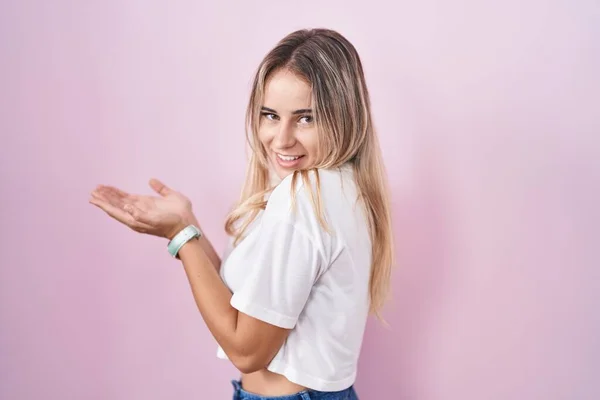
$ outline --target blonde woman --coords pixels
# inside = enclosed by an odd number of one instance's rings
[[[251,149],[246,180],[239,201],[226,220],[225,228],[232,240],[222,260],[201,230],[189,198],[152,178],[150,186],[159,196],[132,195],[110,186],[97,186],[90,201],[112,217],[138,232],[167,238],[169,252],[182,262],[198,308],[208,328],[218,343],[217,357],[230,360],[242,376],[232,381],[235,399],[357,399],[354,387],[358,359],[368,313],[378,315],[386,299],[392,262],[392,237],[389,201],[379,146],[371,117],[369,96],[360,59],[353,45],[336,31],[322,29],[296,31],[285,37],[265,56],[256,73],[247,110],[248,139]]]

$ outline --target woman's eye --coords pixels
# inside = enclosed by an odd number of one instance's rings
[[[311,116],[304,116],[300,118],[301,123],[303,124],[307,124],[312,122],[313,121],[313,117]]]
[[[269,120],[276,120],[278,118],[276,114],[270,113],[262,113],[263,116]]]

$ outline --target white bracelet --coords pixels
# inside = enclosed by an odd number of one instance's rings
[[[175,258],[177,258],[179,250],[190,240],[197,237],[201,237],[202,233],[199,228],[193,225],[188,225],[173,237],[169,242],[167,246],[169,253]]]

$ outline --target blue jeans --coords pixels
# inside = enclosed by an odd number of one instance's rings
[[[233,400],[359,400],[353,386],[350,387],[341,391],[333,392],[324,392],[308,389],[302,391],[295,394],[282,396],[263,396],[245,391],[241,386],[241,382],[237,380],[232,380],[231,382],[234,387],[234,391]]]

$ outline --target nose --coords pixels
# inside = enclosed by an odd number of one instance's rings
[[[275,147],[282,149],[292,147],[296,142],[294,130],[290,123],[281,123],[278,130],[275,134],[273,140]]]

